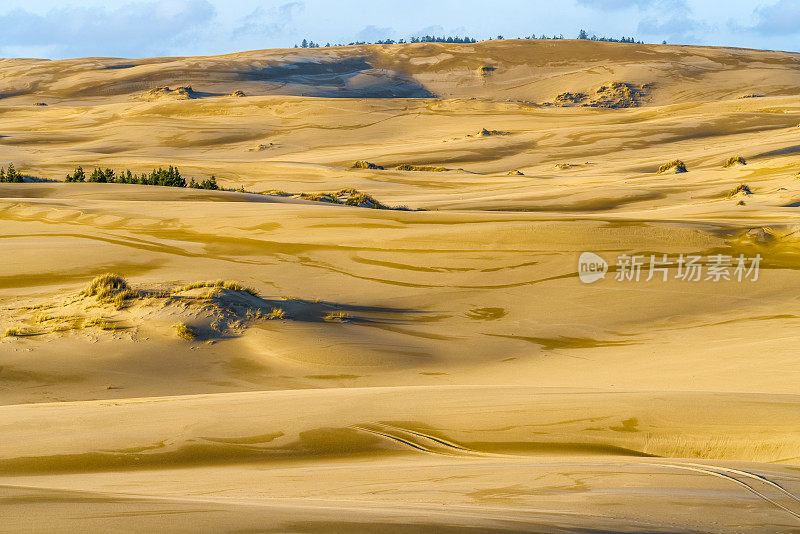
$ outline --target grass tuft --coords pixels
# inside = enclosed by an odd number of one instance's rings
[[[114,300],[117,294],[129,291],[129,286],[126,280],[120,275],[111,273],[107,273],[94,279],[89,286],[81,294],[81,296],[90,297],[95,296],[99,302],[110,302]]]
[[[384,170],[384,167],[375,164],[368,161],[363,160],[359,160],[354,163],[351,168],[356,169]]]
[[[429,166],[422,166],[410,164],[403,164],[395,168],[399,171],[406,171],[429,172],[445,172],[449,170],[443,167]]]
[[[736,156],[728,159],[724,162],[723,167],[724,168],[728,168],[733,166],[737,164],[744,165],[746,165],[746,161],[744,157],[740,156]]]
[[[22,334],[18,328],[15,328],[11,327],[13,328],[8,328],[5,330],[4,337],[18,337]]]
[[[741,193],[751,196],[752,192],[748,185],[744,184],[741,184],[728,193],[727,198],[732,198],[737,195]]]
[[[224,289],[235,291],[244,292],[256,297],[261,296],[254,288],[246,287],[235,281],[229,281],[217,280],[215,281],[195,282],[172,290],[172,293],[179,293],[201,288]],[[209,294],[209,298],[215,296],[216,292]]]
[[[178,336],[183,339],[189,341],[193,341],[197,338],[197,334],[193,328],[183,323],[179,323],[175,325],[175,329]]]
[[[688,172],[685,163],[681,160],[677,159],[675,160],[664,164],[660,166],[658,170],[658,174],[666,173],[673,170],[676,174],[680,173],[684,173]]]
[[[333,312],[329,312],[323,319],[327,322],[332,322],[343,323],[348,322],[352,319],[347,313],[340,311]]]
[[[266,315],[266,319],[271,320],[281,320],[286,318],[286,312],[281,308],[273,308],[270,313]]]

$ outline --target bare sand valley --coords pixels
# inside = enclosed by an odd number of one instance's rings
[[[373,45],[309,50],[266,50],[214,57],[136,59],[0,60],[0,161],[35,179],[0,185],[0,439],[0,530],[19,532],[632,532],[800,532],[800,409],[798,351],[800,263],[800,54],[755,50],[574,41],[508,41],[468,44]],[[622,254],[763,257],[758,281],[683,281],[672,267],[667,280],[616,282],[614,270],[591,286],[578,280],[578,257],[588,250],[612,261]],[[142,172],[170,165],[199,180],[215,175],[222,191],[108,183],[61,183],[76,165]],[[313,195],[346,189],[364,191],[390,210],[319,201]],[[688,172],[658,172],[660,166],[680,158]],[[106,272],[122,276],[113,283],[86,289]],[[747,164],[723,165],[737,155]]]

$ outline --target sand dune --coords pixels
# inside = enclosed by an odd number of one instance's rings
[[[800,528],[800,452],[796,357],[800,164],[797,54],[736,49],[539,40],[255,51],[219,57],[0,61],[0,160],[37,179],[0,186],[0,408],[0,491],[5,529],[42,532],[83,531],[444,532],[793,532]],[[683,281],[672,264],[664,280],[617,281],[620,255],[761,257],[758,280]],[[119,184],[59,182],[78,165],[142,172],[173,164],[198,181],[214,175],[225,191]],[[579,280],[578,257],[592,251],[612,263],[606,278],[588,286]],[[329,202],[320,194],[354,189],[372,196],[374,209]],[[105,273],[118,273],[127,283],[105,293],[85,289]],[[657,172],[678,159],[688,172]]]

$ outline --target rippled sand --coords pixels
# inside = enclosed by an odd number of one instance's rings
[[[136,60],[0,61],[0,162],[14,162],[25,174],[60,180],[78,164],[144,171],[175,163],[188,178],[215,175],[222,186],[249,194],[114,184],[0,183],[0,334],[15,327],[21,335],[0,338],[0,504],[3,529],[34,532],[170,531],[175,532],[794,532],[800,529],[800,368],[797,364],[800,168],[797,54],[731,49],[559,41],[506,41],[468,45],[416,45],[248,52],[224,57]],[[668,281],[616,282],[613,263],[622,255],[763,257],[758,281],[682,282],[671,268]],[[648,87],[630,109],[550,106],[562,92],[591,94],[614,81]],[[365,209],[262,194],[274,190],[314,193],[352,187],[407,211]],[[93,278],[107,272],[121,273],[141,296],[118,309],[79,294]],[[606,278],[589,286],[578,280],[578,256],[593,251],[613,264]],[[230,289],[211,297],[182,285],[217,279],[238,281],[259,296]],[[146,96],[159,85],[192,86],[194,99]],[[658,166],[678,158],[686,162],[687,174],[657,174]],[[198,329],[196,341],[180,340],[173,326],[180,321]],[[278,307],[287,315],[271,321],[244,312]],[[398,171],[403,163],[446,168],[444,172]],[[357,159],[372,162],[387,170],[350,169]],[[723,161],[739,154],[748,163],[723,169]],[[744,183],[754,194],[727,195]]]

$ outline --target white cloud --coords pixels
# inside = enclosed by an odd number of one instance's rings
[[[757,22],[751,29],[763,35],[771,36],[774,35],[793,35],[800,32],[800,3],[796,0],[780,0],[773,4],[761,7],[755,10],[754,15]]]
[[[391,38],[395,32],[390,27],[378,27],[373,25],[369,25],[360,30],[355,36],[356,41],[363,42],[374,42],[380,40],[385,40]]]
[[[687,14],[675,14],[667,18],[659,18],[649,17],[640,21],[638,27],[638,34],[645,36],[656,36],[660,39],[665,39],[671,42],[678,42],[688,44],[702,43],[704,40],[702,35],[713,32],[714,28],[703,22],[695,19]]]
[[[292,1],[279,6],[268,9],[260,6],[247,15],[233,31],[234,38],[244,35],[261,36],[268,38],[291,35],[295,33],[294,16],[305,8],[305,4],[301,1]]]
[[[42,15],[21,8],[0,15],[0,26],[3,30],[0,42],[0,52],[4,55],[26,55],[25,51],[51,50],[50,57],[106,56],[142,57],[159,54],[173,47],[178,47],[198,38],[198,32],[216,16],[216,10],[208,0],[164,0],[145,2],[133,2],[114,9],[95,7],[68,7],[51,10]]]

